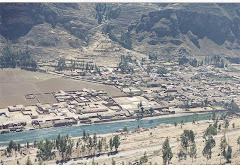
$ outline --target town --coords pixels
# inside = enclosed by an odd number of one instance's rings
[[[0,130],[2,134],[12,132],[19,132],[25,130],[30,130],[53,127],[89,124],[127,120],[138,120],[148,117],[154,117],[171,114],[210,112],[213,111],[222,111],[226,110],[226,104],[232,101],[239,105],[240,101],[238,95],[240,90],[238,82],[239,78],[237,73],[233,72],[229,69],[231,64],[220,67],[216,65],[218,61],[222,62],[221,57],[216,57],[219,61],[213,59],[205,59],[205,63],[183,57],[172,62],[168,62],[165,58],[159,59],[155,54],[149,55],[148,59],[143,58],[140,60],[129,55],[125,56],[121,56],[121,60],[115,67],[105,66],[98,66],[86,58],[82,61],[78,61],[61,59],[57,61],[45,62],[39,62],[39,71],[48,74],[56,75],[63,78],[92,82],[98,84],[110,85],[120,90],[122,94],[117,96],[109,96],[106,91],[100,91],[91,89],[87,89],[72,91],[59,91],[43,93],[33,93],[25,94],[25,99],[30,101],[31,105],[13,105],[0,109],[1,115]],[[215,61],[210,63],[207,61]]]

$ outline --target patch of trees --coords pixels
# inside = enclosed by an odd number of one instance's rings
[[[68,69],[67,68],[66,63],[64,58],[60,58],[59,57],[57,66],[56,70],[60,71]]]
[[[163,76],[163,75],[168,73],[168,70],[166,68],[160,67],[159,69],[158,67],[157,74],[158,74],[162,76]]]
[[[37,70],[37,62],[32,58],[29,50],[28,49],[24,50],[18,50],[14,51],[8,46],[4,48],[3,48],[2,52],[2,56],[0,56],[0,67],[7,68],[14,68],[19,67],[23,69],[35,71]]]
[[[120,16],[121,11],[121,7],[119,6],[115,7],[113,7],[107,8],[106,17],[106,19],[114,19],[118,18],[119,14]]]
[[[21,146],[20,145],[19,143],[15,142],[12,140],[11,140],[8,145],[7,150],[6,148],[7,152],[7,153],[12,154],[13,149],[16,153],[16,151],[20,151]]]
[[[186,58],[188,57],[182,56],[184,57],[179,58],[179,65],[183,65],[189,63],[191,66],[196,67],[203,64],[202,62],[200,63],[198,62],[196,58],[190,59]]]
[[[197,67],[198,66],[198,62],[196,58],[192,59],[189,61],[189,63],[190,65],[194,67]]]
[[[117,152],[120,145],[120,137],[117,135],[116,135],[112,138],[110,138],[109,142],[110,150],[112,153],[112,149],[115,148],[115,152]]]
[[[179,65],[183,65],[189,62],[189,59],[184,56],[180,58],[179,59]]]
[[[196,151],[195,136],[194,132],[191,130],[184,130],[183,134],[181,134],[180,139],[181,139],[180,142],[180,146],[181,146],[180,150],[178,154],[179,159],[182,159],[183,157],[185,160],[188,154],[192,159],[192,162],[194,157],[195,159],[196,155]]]
[[[154,53],[150,53],[148,56],[150,60],[157,60],[158,59],[158,55]]]
[[[130,33],[128,31],[124,32],[121,32],[121,34],[120,38],[117,37],[112,30],[115,27],[112,25],[106,24],[108,25],[105,25],[102,29],[102,33],[107,34],[108,34],[109,38],[113,41],[117,42],[125,48],[131,50],[132,48],[132,42]]]
[[[132,42],[131,37],[129,32],[122,32],[121,35],[120,39],[116,37],[112,30],[108,33],[110,39],[113,41],[117,42],[125,48],[131,50],[132,48]]]
[[[56,147],[58,149],[59,153],[61,156],[63,161],[67,158],[69,158],[71,156],[73,147],[73,140],[69,137],[68,133],[66,136],[61,136],[60,133],[55,141]]]
[[[61,159],[61,162],[65,162],[72,158],[79,157],[80,152],[81,153],[83,158],[84,157],[92,157],[96,155],[97,152],[100,157],[100,154],[104,151],[112,155],[112,154],[116,154],[121,143],[120,144],[120,139],[119,135],[115,135],[108,140],[110,141],[108,141],[104,138],[97,137],[96,133],[95,132],[93,136],[90,136],[84,129],[82,138],[80,138],[74,141],[71,138],[68,134],[64,136],[58,135],[56,139],[50,140],[47,139],[39,141],[40,142],[35,141],[33,146],[30,146],[28,142],[27,145],[27,149],[32,148],[30,147],[36,148],[38,149],[37,153],[37,157],[40,164],[44,161],[54,160],[52,159],[56,158],[56,155],[59,155]],[[8,145],[5,152],[5,155],[10,154],[15,150],[15,153],[18,152],[22,154],[22,152],[20,144],[11,140]],[[59,162],[57,159],[57,163]]]
[[[121,11],[121,7],[119,6],[115,6],[111,4],[101,3],[97,3],[95,7],[96,14],[95,18],[98,19],[98,23],[101,24],[104,19],[115,19],[120,15]]]
[[[205,61],[204,59],[205,64],[210,65],[208,64],[213,65],[219,68],[224,68],[225,65],[224,60],[223,58],[218,55],[215,55],[211,57],[207,56],[205,57]]]
[[[225,103],[224,107],[228,110],[227,111],[228,115],[230,115],[238,113],[240,111],[239,107],[234,101],[233,99],[230,103]]]
[[[117,41],[125,48],[128,49],[130,49],[131,51],[132,47],[132,43],[130,34],[127,30],[127,32],[123,32],[122,31],[121,36],[120,40]]]
[[[101,24],[102,21],[105,13],[106,11],[106,3],[97,3],[95,7],[96,13],[96,19],[98,19],[98,23]]]
[[[94,72],[99,74],[100,75],[101,75],[101,71],[99,67],[95,64],[83,61],[79,62],[80,61],[70,60],[70,64],[67,64],[66,59],[62,58],[59,58],[57,64],[56,69],[57,71],[70,70],[81,69],[83,71],[94,71]]]
[[[53,152],[53,150],[55,146],[55,144],[51,141],[47,139],[45,141],[41,140],[37,145],[37,148],[40,150],[37,152],[37,156],[39,159],[44,161],[53,159],[55,156],[55,152]]]
[[[130,55],[124,56],[126,55],[121,55],[121,60],[119,64],[118,65],[117,70],[119,70],[121,74],[125,74],[134,73],[133,67],[131,65],[134,61]]]
[[[113,25],[107,24],[103,26],[102,31],[103,34],[107,34],[116,26]]]

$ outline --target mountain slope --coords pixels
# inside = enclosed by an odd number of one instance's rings
[[[78,4],[34,3],[36,4],[0,4],[0,43],[1,41],[0,49],[7,45],[7,40],[11,41],[13,47],[24,49],[28,47],[36,58],[52,59],[62,56],[70,58],[82,57],[88,55],[96,57],[103,55],[116,58],[122,54],[129,53],[141,56],[148,53],[153,52],[163,56],[173,57],[180,55],[186,55],[190,56],[197,55],[211,55],[218,54],[226,56],[235,56],[239,54],[240,32],[240,4],[186,4],[182,3],[176,4],[146,4],[142,3],[134,4],[121,3],[105,4],[82,3]],[[112,28],[103,33],[103,28],[107,26]],[[109,33],[114,36],[112,39]]]

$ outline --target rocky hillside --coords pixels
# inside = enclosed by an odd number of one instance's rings
[[[99,56],[103,55],[110,56],[119,55],[125,53],[131,53],[139,56],[153,52],[165,56],[172,57],[180,55],[187,55],[191,56],[202,55],[210,55],[217,54],[227,56],[238,56],[240,49],[240,4],[185,4],[181,3],[177,4],[126,4],[128,3],[120,4],[98,4],[88,3],[72,4],[59,4],[55,3],[39,4],[35,3],[33,4],[0,4],[0,49],[9,44],[22,49],[26,48],[30,49],[36,58],[56,58],[63,56],[71,58],[81,57],[85,55]]]

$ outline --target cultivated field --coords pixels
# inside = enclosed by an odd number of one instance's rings
[[[105,85],[75,80],[63,78],[43,73],[36,72],[32,72],[19,69],[0,69],[0,107],[5,107],[11,105],[19,105],[17,104],[29,105],[36,104],[38,101],[35,99],[26,99],[24,95],[29,94],[48,93],[55,92],[61,90],[67,91],[72,90],[80,90],[84,88],[91,89],[100,90],[104,90],[111,96],[117,96],[122,95],[121,91],[114,87]],[[49,96],[40,96],[39,100],[43,100],[43,104],[47,101]],[[55,103],[55,100],[51,98],[50,100]]]

